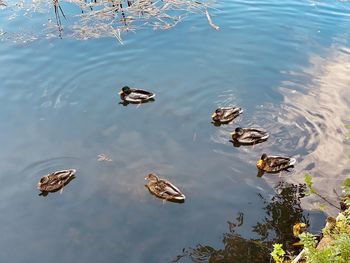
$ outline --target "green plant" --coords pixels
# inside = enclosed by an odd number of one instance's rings
[[[315,194],[316,192],[315,188],[313,186],[312,176],[309,174],[305,174],[304,177],[304,181],[309,189],[309,192],[306,193],[306,195]]]
[[[350,206],[350,178],[348,178],[344,180],[342,184],[342,192],[345,197],[344,202],[347,206]]]
[[[350,140],[350,132],[349,132],[345,134],[346,140]],[[350,129],[350,124],[346,124],[345,127],[346,129]]]
[[[316,194],[314,195],[316,195],[330,205],[340,210],[340,207],[336,205],[331,202],[325,197],[318,192],[313,186],[313,182],[312,177],[310,174],[305,174],[304,177],[304,181],[308,188],[309,188],[309,192],[306,193],[306,195]],[[323,211],[326,209],[326,205],[324,204],[320,204],[320,210]]]
[[[274,244],[273,247],[273,251],[271,252],[271,256],[272,256],[274,261],[277,263],[283,263],[284,259],[285,252],[282,247],[282,244]]]
[[[304,246],[304,256],[307,263],[329,263],[327,262],[343,263],[350,262],[350,224],[349,226],[350,218],[350,211],[349,209],[344,212],[338,215],[337,220],[334,224],[327,224],[323,230],[325,242],[323,248],[316,249],[317,242],[315,238],[312,234],[308,233],[302,233],[299,237],[301,242]]]

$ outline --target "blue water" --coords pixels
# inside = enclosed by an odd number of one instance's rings
[[[301,220],[310,222],[312,232],[320,231],[326,214],[312,209],[313,199],[301,205],[303,174],[309,172],[316,176],[316,186],[331,193],[348,173],[347,148],[344,136],[350,98],[348,90],[350,54],[349,50],[350,4],[346,1],[232,1],[224,0],[209,9],[213,22],[221,28],[218,32],[210,26],[204,14],[193,14],[170,30],[154,30],[146,28],[122,34],[123,46],[115,38],[102,36],[94,39],[80,40],[70,34],[75,14],[81,12],[72,4],[62,3],[68,20],[61,20],[64,30],[61,39],[56,28],[47,28],[44,24],[55,16],[51,5],[41,4],[39,12],[10,7],[0,9],[0,39],[0,124],[0,216],[0,262],[158,262],[217,262],[269,262],[269,253],[273,242],[290,243],[291,225]],[[150,194],[145,187],[144,177],[152,171],[172,181],[183,190],[187,198],[184,204],[164,203]],[[299,164],[292,172],[258,178],[255,163],[263,152],[296,156]],[[35,186],[41,177],[55,170],[77,168],[76,178],[62,191],[41,198]],[[231,131],[239,125],[266,128],[271,134],[270,140],[254,147],[234,147],[229,141]],[[155,102],[139,106],[119,104],[118,90],[125,85],[146,89],[157,93]],[[245,111],[233,124],[217,127],[211,124],[210,117],[216,106],[240,105]],[[108,156],[112,161],[98,161],[99,153]],[[232,227],[241,212],[241,226]],[[329,156],[338,160],[327,162]]]

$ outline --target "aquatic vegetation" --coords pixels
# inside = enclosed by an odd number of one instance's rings
[[[101,153],[103,154],[99,154],[97,157],[99,158],[97,160],[99,161],[103,161],[110,162],[113,160],[105,154]]]
[[[182,0],[166,0],[162,1],[144,0],[103,0],[93,1],[71,0],[41,0],[39,1],[29,0],[6,4],[0,1],[0,6],[15,10],[25,10],[26,13],[34,13],[38,12],[42,14],[46,13],[49,14],[54,10],[55,18],[55,23],[46,23],[47,29],[51,31],[44,36],[36,36],[39,37],[51,37],[55,35],[55,30],[59,37],[71,37],[79,39],[86,39],[104,37],[115,37],[121,43],[123,43],[122,34],[148,28],[155,30],[159,29],[164,30],[171,29],[190,16],[197,14],[202,15],[207,17],[209,25],[217,30],[220,28],[214,24],[208,11],[213,6],[214,2],[210,0],[204,1]],[[65,12],[65,9],[69,10],[71,12]],[[12,31],[11,34],[16,34]]]

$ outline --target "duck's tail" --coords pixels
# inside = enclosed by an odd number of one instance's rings
[[[296,159],[294,158],[290,158],[289,165],[292,166],[296,163]]]

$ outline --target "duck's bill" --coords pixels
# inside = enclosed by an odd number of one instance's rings
[[[119,95],[123,94],[123,91],[121,91],[118,93]]]
[[[258,167],[262,166],[263,162],[264,161],[260,160],[258,162],[257,160],[257,165]]]
[[[216,113],[213,113],[215,114],[212,114],[211,118],[212,116],[212,118],[216,117]]]

